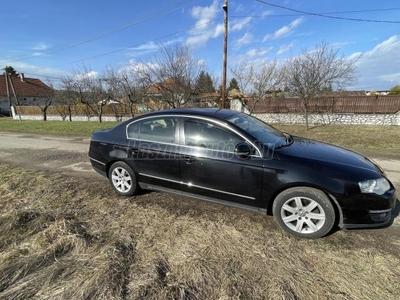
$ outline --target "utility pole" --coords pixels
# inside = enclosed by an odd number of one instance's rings
[[[228,30],[228,0],[225,0],[224,3],[223,7],[224,13],[224,32],[223,53],[223,68],[222,79],[221,100],[221,104],[222,108],[225,108],[226,94],[226,81],[227,71],[227,50]]]

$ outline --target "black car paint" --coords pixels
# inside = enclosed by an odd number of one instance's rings
[[[235,112],[225,110],[209,109],[181,109],[156,112],[140,116],[122,123],[114,128],[93,133],[89,154],[93,168],[101,174],[107,176],[108,168],[116,161],[123,161],[129,164],[138,175],[138,181],[142,187],[184,194],[194,197],[260,211],[271,213],[272,201],[281,191],[294,186],[305,186],[317,188],[325,192],[335,205],[340,217],[339,225],[346,227],[374,227],[390,221],[390,213],[380,222],[373,221],[369,210],[386,210],[395,208],[396,196],[394,186],[390,183],[391,189],[381,196],[373,194],[361,194],[358,184],[359,181],[384,177],[382,170],[366,157],[346,149],[324,143],[298,137],[294,137],[290,145],[275,150],[270,147],[257,145],[257,141],[245,131],[219,118]],[[208,149],[195,148],[184,145],[182,124],[178,121],[174,145],[127,139],[126,128],[131,123],[146,118],[165,115],[198,118],[202,118],[236,132],[258,147],[259,151],[249,159],[241,159],[236,156],[225,157]]]

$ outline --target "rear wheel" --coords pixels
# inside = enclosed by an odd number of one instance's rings
[[[140,190],[136,177],[135,173],[130,166],[123,162],[119,161],[114,163],[110,168],[108,174],[109,180],[112,186],[117,193],[124,196],[129,196],[136,195]]]
[[[290,234],[302,238],[319,238],[324,236],[332,230],[335,222],[335,211],[333,206],[326,194],[319,190],[307,187],[296,187],[285,190],[277,196],[273,204],[273,213],[276,221],[280,227]]]

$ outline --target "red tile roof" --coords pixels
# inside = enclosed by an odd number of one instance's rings
[[[52,96],[52,90],[45,84],[41,80],[34,78],[29,78],[25,77],[23,82],[20,77],[15,75],[9,77],[13,84],[15,92],[18,97],[35,97],[39,98],[48,97]],[[0,96],[7,96],[6,77],[5,75],[0,75]],[[12,97],[13,95],[13,91],[11,87],[10,80],[8,80],[9,88],[9,92]]]

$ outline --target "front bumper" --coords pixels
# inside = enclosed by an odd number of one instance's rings
[[[342,227],[350,229],[353,228],[375,228],[386,227],[392,220],[392,209],[388,209],[386,210],[371,210],[367,213],[369,213],[369,220],[373,221],[372,222],[364,223],[344,223]]]
[[[396,190],[393,189],[381,196],[375,195],[367,195],[352,202],[353,206],[342,206],[343,220],[343,227],[348,228],[375,228],[384,227],[391,223],[393,219],[393,210],[396,208],[397,198]]]

